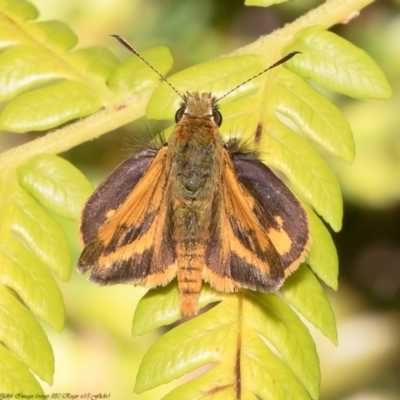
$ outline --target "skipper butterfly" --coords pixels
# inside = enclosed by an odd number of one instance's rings
[[[241,289],[269,292],[278,290],[286,278],[305,259],[310,241],[307,214],[299,201],[278,177],[251,152],[246,151],[235,138],[225,143],[218,129],[223,120],[216,103],[241,85],[234,88],[222,97],[217,98],[208,93],[193,92],[182,95],[160,74],[156,71],[184,101],[176,113],[176,127],[168,140],[158,149],[142,150],[118,166],[93,193],[83,209],[81,220],[81,234],[84,246],[77,268],[81,274],[91,269],[90,281],[103,285],[129,283],[151,288],[167,284],[176,277],[180,295],[180,309],[183,315],[195,315],[198,311],[198,299],[203,280],[218,291],[231,292]],[[245,83],[294,56],[295,51],[250,79]],[[122,44],[148,64],[122,37],[115,36]]]

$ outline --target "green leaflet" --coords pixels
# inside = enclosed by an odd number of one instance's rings
[[[322,288],[317,279],[305,265],[302,265],[297,272],[290,276],[280,290],[285,299],[289,303],[310,322],[335,344],[337,344],[337,335],[335,317],[329,302]]]
[[[35,48],[23,44],[7,48],[0,56],[0,82],[2,86],[0,101],[3,102],[10,100],[16,96],[41,84],[48,81],[68,77],[68,73],[63,65],[51,57],[45,49]]]
[[[328,99],[317,91],[299,76],[284,68],[279,68],[273,72],[275,78],[266,80],[266,96],[264,103],[266,109],[280,113],[291,119],[305,135],[309,136],[316,143],[332,154],[349,162],[353,162],[355,151],[354,139],[348,122],[338,108],[331,103]]]
[[[170,284],[166,286],[158,288],[154,290],[149,290],[141,299],[136,308],[132,324],[132,336],[139,336],[161,327],[165,325],[169,325],[177,321],[182,317],[179,308],[179,292],[176,284]]]
[[[11,0],[0,0],[0,7],[3,9],[7,16],[14,18],[18,21],[23,21],[36,19],[39,15],[38,12],[34,6],[28,2],[24,0],[17,0],[19,1]]]
[[[50,344],[43,330],[38,323],[29,312],[10,291],[2,286],[0,286],[0,318],[1,322],[0,336],[1,342],[5,344],[9,350],[13,351],[21,360],[25,364],[44,380],[51,384],[53,379],[54,365],[54,358]]]
[[[18,235],[29,248],[43,263],[65,281],[69,279],[72,265],[71,256],[66,235],[57,222],[31,197],[23,190],[16,190],[4,208],[4,218],[2,223],[10,228],[10,232]]]
[[[228,302],[224,302],[205,315],[195,318],[163,335],[157,342],[150,347],[143,360],[138,373],[135,388],[135,393],[140,393],[158,385],[175,379],[207,363],[221,361],[225,350],[232,353],[232,348],[227,344],[236,342],[235,330],[231,328],[235,321],[235,306],[229,309]],[[171,361],[177,357],[181,361],[171,365]],[[206,325],[204,320],[206,315]]]
[[[373,59],[362,50],[331,32],[327,31],[322,27],[315,26],[304,29],[297,34],[294,41],[284,49],[288,52],[296,50],[302,52],[301,56],[296,57],[287,63],[290,68],[305,78],[310,78],[323,87],[327,89],[345,94],[352,97],[363,99],[389,99],[392,94],[392,90],[385,76]]]
[[[86,116],[95,112],[101,108],[101,102],[99,98],[91,93],[90,88],[83,84],[70,81],[66,81],[43,89],[39,89],[23,94],[11,102],[5,107],[0,115],[0,129],[11,131],[18,133],[26,133],[29,129],[36,130],[43,130],[53,128],[72,119]]]
[[[137,57],[134,56],[127,59],[114,69],[108,80],[108,86],[119,94],[128,95],[136,91],[141,91],[153,86],[159,79],[158,75],[152,70],[141,60]],[[150,64],[162,74],[167,74],[173,63],[173,59],[169,48],[164,46],[160,46],[145,50],[141,54]]]
[[[324,283],[332,288],[332,289],[337,290],[338,286],[338,255],[332,238],[328,230],[320,219],[315,214],[312,210],[306,207],[307,212],[309,217],[311,244],[307,259],[307,263],[313,271]]]
[[[67,61],[81,72],[82,70],[85,74],[90,74],[93,80],[97,80],[100,85],[106,81],[114,69],[118,67],[119,62],[115,55],[108,50],[102,47],[91,47],[89,48],[81,49],[67,55]]]
[[[278,356],[273,353],[261,340],[255,333],[256,332],[246,332],[246,340],[243,347],[243,360],[242,367],[243,375],[240,380],[250,383],[242,385],[244,394],[250,393],[256,394],[258,398],[285,399],[302,399],[306,400],[311,398],[316,399],[317,397],[310,396],[293,373]],[[301,368],[307,368],[304,364]]]
[[[18,169],[18,178],[20,185],[43,205],[50,210],[60,216],[71,219],[76,219],[80,212],[85,201],[92,191],[92,187],[82,173],[65,160],[54,155],[46,154],[42,154],[31,158],[28,162],[22,165]]]
[[[59,288],[45,265],[33,254],[11,236],[3,236],[0,247],[0,270],[3,284],[16,292],[30,310],[57,331],[61,332],[64,326],[64,316],[65,312],[62,297]]]
[[[60,21],[40,21],[29,25],[25,27],[35,37],[38,42],[44,43],[55,50],[53,51],[66,51],[71,49],[78,43],[78,39],[74,32],[67,25]]]
[[[0,358],[2,362],[0,366],[0,386],[3,393],[10,393],[43,394],[43,391],[31,372],[27,369],[20,359],[13,355],[10,351],[0,344]]]
[[[262,154],[262,159],[267,165],[275,167],[283,172],[295,186],[301,196],[309,202],[314,208],[332,227],[336,231],[340,230],[342,217],[342,198],[339,184],[336,177],[325,162],[313,148],[310,144],[281,122],[277,121],[264,126],[265,134],[262,139],[262,147],[269,150]]]
[[[132,326],[132,335],[137,336],[142,335],[160,327],[171,324],[182,318],[179,308],[179,291],[175,282],[164,287],[160,287],[154,290],[149,290],[146,294],[140,301],[135,311]],[[202,287],[199,299],[199,308],[203,307],[211,303],[219,301],[225,298],[228,294],[217,292],[205,283]]]
[[[269,341],[280,354],[287,365],[293,372],[311,395],[312,398],[318,398],[320,377],[319,362],[314,342],[308,330],[293,310],[282,300],[274,294],[260,294],[248,291],[245,296],[249,301],[243,311],[246,315],[246,325],[260,334]],[[247,339],[247,331],[244,335]]]
[[[2,43],[10,46],[5,49],[0,56],[0,83],[2,88],[0,96],[0,101],[6,101],[21,93],[41,84],[48,81],[64,78],[74,78],[73,71],[66,66],[62,59],[56,55],[60,50],[64,51],[69,49],[76,44],[77,38],[67,26],[59,22],[53,21],[43,22],[27,25],[34,33],[38,35],[37,41],[41,45],[33,46],[21,32],[6,31],[9,21],[2,21],[5,23],[0,28],[0,35],[8,36],[12,34],[14,39],[13,43]],[[57,44],[50,50],[45,46],[51,46]]]

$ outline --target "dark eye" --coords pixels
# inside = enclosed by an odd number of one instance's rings
[[[218,127],[220,127],[223,119],[221,114],[217,109],[213,109],[212,112],[213,117],[214,121]]]
[[[183,116],[185,112],[186,108],[185,106],[181,107],[177,110],[177,111],[175,115],[175,121],[176,123],[181,120],[181,119]]]

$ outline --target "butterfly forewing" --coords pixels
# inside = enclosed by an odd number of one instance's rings
[[[135,283],[150,287],[168,283],[175,275],[175,247],[168,230],[167,215],[168,201],[166,197],[169,171],[167,146],[159,150],[143,175],[119,208],[107,210],[105,221],[86,245],[78,264],[78,270],[83,273],[92,268],[90,280],[102,284],[129,283]],[[115,187],[115,193],[109,192],[110,196],[123,196],[122,194],[116,195],[119,189]],[[85,207],[82,220],[88,219],[87,210]],[[104,186],[98,188],[104,192]]]
[[[225,148],[223,159],[222,185],[223,203],[219,216],[219,228],[210,240],[207,247],[206,258],[205,279],[210,282],[211,286],[221,291],[232,291],[242,287],[263,292],[275,290],[283,283],[284,273],[280,258],[270,239],[252,211],[248,193],[245,188],[241,187],[234,170],[228,151]]]

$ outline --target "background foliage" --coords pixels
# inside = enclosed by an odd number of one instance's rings
[[[55,349],[57,366],[54,387],[45,388],[45,392],[111,392],[118,397],[118,393],[123,397],[132,390],[134,373],[132,365],[141,361],[144,346],[141,343],[153,342],[154,336],[133,340],[127,335],[133,308],[142,290],[122,287],[114,288],[98,288],[90,286],[81,278],[74,275],[68,286],[59,281],[68,312],[67,327],[61,336],[54,336],[51,330],[47,332]],[[196,14],[196,2],[190,2],[190,7],[179,1],[171,1],[151,6],[136,2],[121,2],[119,9],[113,4],[102,9],[87,2],[83,5],[69,5],[59,17],[46,2],[41,19],[52,18],[59,18],[65,21],[70,17],[70,23],[75,26],[75,30],[79,33],[79,22],[83,15],[103,15],[108,24],[100,24],[98,18],[94,27],[86,27],[78,35],[90,44],[97,44],[111,32],[133,37],[132,41],[139,48],[154,44],[166,44],[170,41],[176,55],[182,46],[182,54],[175,57],[182,64],[175,67],[177,69],[212,57],[238,47],[253,38],[240,36],[243,31],[249,33],[249,26],[265,30],[265,25],[246,22],[248,10],[239,4],[229,8],[232,14],[226,13],[226,7],[218,6],[211,2],[204,2]],[[360,249],[358,254],[355,248],[345,258],[353,271],[353,275],[349,274],[344,284],[350,282],[347,299],[350,304],[338,306],[339,313],[358,316],[351,333],[366,325],[373,334],[380,335],[378,341],[382,343],[373,355],[367,352],[368,343],[358,351],[365,357],[380,367],[368,370],[368,363],[357,364],[357,353],[352,360],[356,378],[361,377],[364,370],[373,375],[377,383],[372,389],[380,391],[378,396],[389,396],[397,390],[387,377],[385,382],[379,381],[385,371],[386,377],[395,372],[398,365],[395,355],[398,349],[396,342],[391,339],[397,325],[396,313],[387,314],[368,312],[367,304],[372,304],[375,298],[384,309],[395,306],[398,301],[398,287],[393,287],[391,276],[398,271],[399,264],[396,258],[396,242],[386,231],[379,237],[381,242],[371,239],[373,246]],[[350,115],[361,115],[360,121],[369,121],[360,131],[353,128],[356,134],[356,140],[366,143],[364,151],[370,149],[363,155],[361,150],[361,157],[364,161],[364,167],[357,167],[357,158],[355,171],[332,160],[332,165],[338,170],[347,198],[352,200],[352,207],[357,209],[357,204],[362,204],[370,217],[372,208],[376,220],[369,221],[371,228],[378,226],[372,221],[379,221],[379,212],[389,205],[393,208],[397,201],[398,186],[395,182],[398,158],[398,146],[390,145],[392,136],[388,138],[388,132],[392,132],[396,121],[391,118],[390,105],[373,103],[366,111],[362,109],[370,104],[354,106],[349,102],[348,107]],[[98,168],[91,161],[98,163],[105,160],[106,164],[102,166],[104,173],[121,160],[119,149],[123,130],[107,136],[88,146],[83,145],[63,154],[98,182]],[[32,209],[32,198],[42,204],[48,197],[37,191],[34,183],[39,178],[43,182],[48,182],[47,188],[51,190],[52,184],[46,180],[49,169],[53,173],[63,170],[58,159],[50,156],[46,158],[32,159],[18,170],[19,183],[31,197],[25,196],[24,192],[17,192],[14,204],[15,214],[27,208]],[[31,348],[36,346],[44,355],[46,351],[50,362],[41,366],[30,366],[41,378],[51,382],[52,371],[51,350],[41,329],[16,301],[5,292],[2,292],[3,307],[13,307],[24,323],[28,337],[34,332],[39,332],[33,337],[42,337],[41,342],[26,344]],[[53,268],[57,267],[52,259],[43,259],[48,251],[41,253],[30,238],[37,237],[38,233],[27,234],[27,217],[42,221],[47,217],[37,207],[34,215],[13,214],[13,219],[24,223],[14,225],[15,232],[36,255],[41,262],[31,260],[31,265],[38,265],[38,277],[43,280],[47,275],[41,267],[41,263]],[[52,299],[58,298],[60,302],[51,304],[55,310],[53,314],[49,311],[43,313],[43,305],[46,305],[46,299],[21,299],[32,308],[33,301],[38,301],[36,309],[37,315],[54,315],[55,320],[46,321],[58,331],[62,328],[62,308],[61,298],[56,285],[49,274],[47,280],[41,283],[43,289],[42,293]],[[362,380],[351,381],[348,376],[343,377],[341,386],[334,379],[337,374],[328,373],[330,381],[324,383],[323,392],[326,398],[334,398],[344,392],[355,393],[362,384]],[[83,69],[88,71],[89,75],[81,79],[82,83],[102,85],[106,69],[115,67],[115,60],[111,54],[102,53],[101,58],[110,62],[97,66],[98,74],[90,77],[91,81],[87,81],[94,66],[85,64],[85,53],[78,54],[78,61]],[[56,243],[64,243],[63,233],[53,221],[45,224],[47,231],[40,233],[41,247],[44,239],[48,238],[47,249],[60,247]],[[388,39],[385,43],[392,43],[390,33],[394,28],[385,22],[394,18],[383,6],[379,6],[380,18],[374,17],[372,26],[386,34]],[[78,198],[74,207],[78,208],[90,189],[80,178],[78,171],[68,171],[68,179],[64,185],[67,190],[73,181],[79,188],[78,193],[82,193],[82,197]],[[383,57],[391,72],[395,77],[395,61],[389,47],[381,45],[381,34],[376,46],[369,49],[374,55]],[[294,14],[302,12],[286,6],[275,13],[270,9],[264,14],[264,18],[275,16],[278,26],[284,25],[285,19],[292,20]],[[108,93],[85,103],[92,104],[91,109],[84,111],[88,114],[105,105],[110,97]],[[4,148],[16,146],[22,140],[29,140],[39,134],[34,133],[26,135],[27,139],[18,139],[8,134],[2,144]],[[64,264],[56,272],[63,279],[68,279],[71,262],[68,258],[68,252],[64,251]],[[74,247],[78,250],[76,239],[76,225],[59,220],[63,227],[70,235]],[[186,34],[182,36],[182,27],[191,15],[201,16]],[[131,376],[114,376],[107,366],[117,363],[121,366],[112,370],[124,371]],[[74,86],[65,88],[67,95],[78,93],[82,97],[81,87]],[[126,19],[128,15],[136,15],[136,35],[130,27],[131,22]],[[160,393],[166,393],[166,388],[161,388],[149,393],[148,398],[160,397]],[[377,265],[383,266],[383,275],[377,275],[377,270],[371,261],[371,250]],[[144,12],[153,17],[143,25],[139,23],[139,17]],[[68,216],[51,204],[44,205],[57,215]],[[370,37],[364,32],[358,39],[364,48]],[[120,87],[117,75],[114,87],[120,92],[129,91],[131,87]],[[379,158],[381,146],[390,150],[389,157]],[[25,262],[29,255],[21,245],[18,249]],[[273,300],[269,297],[265,301],[272,302],[271,309],[280,307],[277,299]],[[329,360],[329,368],[349,368]],[[380,330],[373,331],[370,321],[379,321]],[[81,366],[82,374],[69,373],[68,365],[75,372],[77,365]],[[58,195],[73,199],[77,198],[66,191]],[[88,32],[93,35],[100,25],[104,31],[97,33],[95,37],[88,37]],[[374,168],[365,168],[365,160],[370,166],[371,160],[375,160]],[[364,265],[368,265],[370,278],[364,272]],[[65,40],[65,49],[72,44],[72,40]],[[345,329],[355,319],[347,318]],[[382,118],[382,110],[387,110],[388,118]],[[349,101],[335,96],[335,100],[347,103]],[[376,142],[370,140],[378,137],[376,132],[383,132]],[[382,121],[378,126],[370,124],[375,120]],[[377,147],[377,143],[383,143],[382,135],[386,140],[386,147],[382,144]],[[128,105],[127,112],[132,119],[132,110]],[[254,33],[254,40],[261,33],[267,33],[259,31]],[[365,174],[365,170],[369,171],[368,179],[362,178]],[[359,234],[364,229],[356,223]],[[363,243],[362,238],[357,235],[357,243]],[[357,291],[357,287],[365,290],[362,295]],[[160,70],[164,67],[151,60]],[[71,187],[72,193],[77,193],[77,187]],[[356,212],[356,222],[362,219]],[[48,294],[49,288],[53,288],[54,294]],[[115,45],[107,42],[107,49]],[[255,311],[248,310],[246,314],[251,315]],[[115,52],[121,54],[121,49],[116,48]],[[61,31],[68,38],[70,33]],[[63,176],[58,176],[57,181],[63,180]],[[59,119],[53,126],[63,122]],[[350,346],[354,346],[350,335]],[[60,93],[59,86],[54,93]],[[69,343],[70,347],[66,349],[65,343]],[[145,42],[146,38],[155,42]],[[133,88],[138,83],[131,82]],[[390,217],[386,215],[386,221],[390,221]],[[21,375],[21,383],[26,384]],[[113,10],[115,18],[109,13]],[[76,114],[72,117],[78,117],[83,115]],[[16,338],[15,343],[22,342]],[[153,82],[150,76],[149,85]],[[166,334],[163,340],[169,339]],[[386,356],[391,353],[392,359]],[[118,310],[117,318],[114,310]],[[144,393],[140,398],[146,398]],[[17,363],[14,370],[18,370]],[[351,28],[353,22],[347,27]],[[220,305],[230,304],[225,302]],[[15,249],[11,249],[15,255]]]

